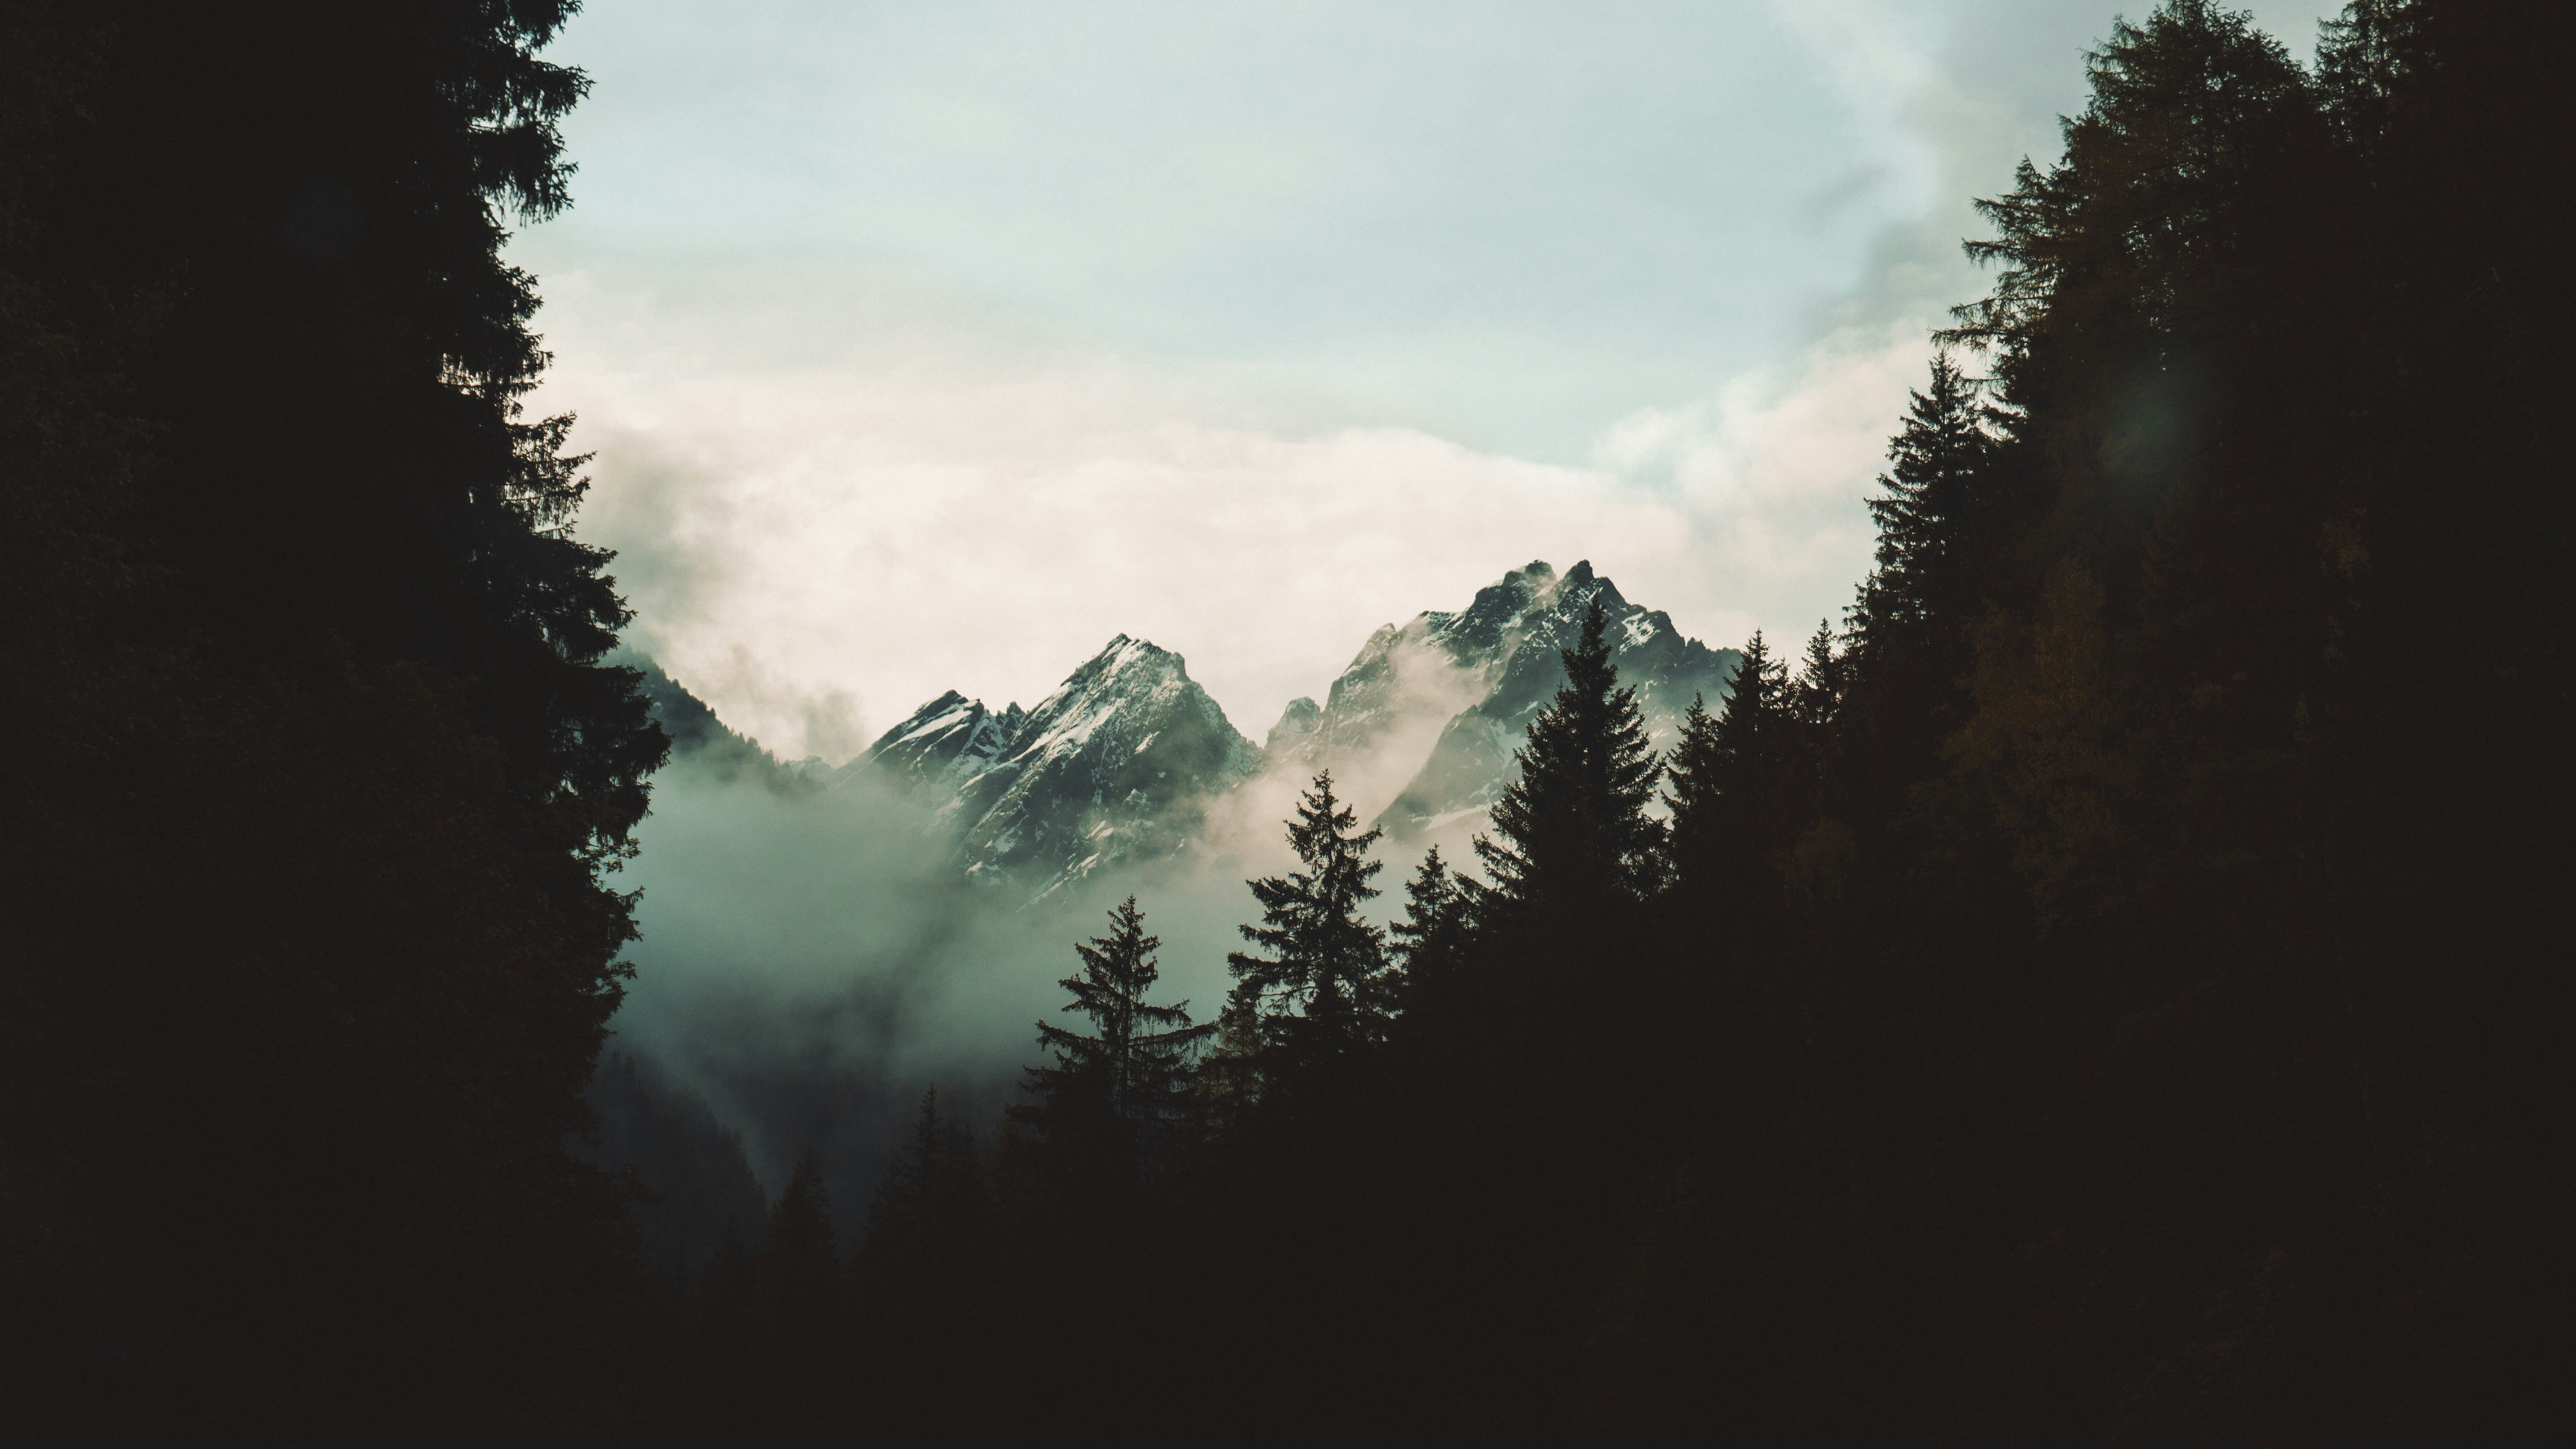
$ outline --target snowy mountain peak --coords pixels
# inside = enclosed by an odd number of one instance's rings
[[[1311,733],[1322,714],[1322,709],[1312,697],[1299,697],[1288,704],[1279,720],[1268,733],[1264,747],[1265,754],[1275,756],[1290,748],[1299,739]],[[1393,633],[1390,627],[1380,630],[1382,634]]]
[[[1600,603],[1621,682],[1635,689],[1656,745],[1669,745],[1693,696],[1722,699],[1739,656],[1685,637],[1666,614],[1631,603],[1585,559],[1562,574],[1538,559],[1479,589],[1465,607],[1378,626],[1322,697],[1291,700],[1259,749],[1235,730],[1174,651],[1118,633],[1034,707],[995,710],[954,690],[929,700],[833,777],[884,771],[925,791],[946,848],[969,875],[1046,895],[1105,868],[1192,848],[1203,837],[1205,804],[1264,769],[1298,777],[1326,767],[1384,808],[1377,817],[1399,839],[1476,823],[1510,780],[1530,721],[1564,682],[1561,652],[1577,642],[1587,609]]]
[[[1596,599],[1607,613],[1609,642],[1623,683],[1635,688],[1657,745],[1669,744],[1692,697],[1722,698],[1738,657],[1682,636],[1667,615],[1631,603],[1585,559],[1560,576],[1545,560],[1535,560],[1481,589],[1463,611],[1427,611],[1402,627],[1380,627],[1331,687],[1322,708],[1291,731],[1273,730],[1273,761],[1306,769],[1415,749],[1419,768],[1380,820],[1400,836],[1475,814],[1490,804],[1514,773],[1513,755],[1533,718],[1564,681],[1561,652],[1578,642],[1584,617]]]
[[[995,716],[981,703],[952,690],[929,702],[885,734],[862,756],[883,768],[923,783],[935,782],[952,787],[989,767],[1007,747],[1018,707],[1014,704],[1011,715]]]
[[[940,791],[939,817],[963,868],[975,877],[1039,885],[1041,895],[1113,863],[1182,849],[1199,827],[1198,800],[1237,783],[1256,768],[1261,754],[1232,727],[1177,654],[1120,633],[1031,710],[1014,705],[999,715],[953,691],[930,701],[844,770],[883,769]]]

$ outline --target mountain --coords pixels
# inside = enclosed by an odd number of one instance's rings
[[[970,876],[1037,885],[1041,896],[1110,866],[1185,850],[1202,828],[1201,803],[1256,773],[1263,753],[1234,729],[1211,697],[1188,676],[1182,656],[1121,634],[1032,710],[1013,704],[999,713],[952,690],[927,703],[837,773],[836,780],[868,771],[892,775],[926,792],[960,865]]]
[[[641,689],[652,715],[672,740],[671,766],[696,768],[725,781],[750,779],[775,792],[788,795],[811,794],[821,787],[813,762],[783,763],[758,743],[726,726],[712,708],[670,677],[651,657],[622,648],[604,662],[635,668],[642,674]]]
[[[1422,613],[1402,627],[1379,628],[1331,687],[1324,704],[1295,700],[1271,733],[1270,754],[1275,766],[1354,772],[1421,761],[1377,819],[1399,841],[1479,816],[1513,778],[1513,756],[1534,717],[1565,681],[1561,651],[1577,642],[1585,613],[1596,598],[1604,605],[1620,681],[1635,689],[1654,745],[1669,748],[1692,699],[1721,700],[1741,655],[1684,637],[1666,614],[1631,603],[1583,560],[1560,578],[1545,561],[1535,561],[1481,590],[1464,611]]]
[[[1297,786],[1323,768],[1398,842],[1473,830],[1514,773],[1513,755],[1533,718],[1565,680],[1560,652],[1575,642],[1590,603],[1604,604],[1620,679],[1636,689],[1654,745],[1668,748],[1693,697],[1721,700],[1741,655],[1684,637],[1665,613],[1639,607],[1582,561],[1561,577],[1543,560],[1506,574],[1457,612],[1431,611],[1376,630],[1319,702],[1293,700],[1259,748],[1235,730],[1176,654],[1121,634],[1032,710],[1013,703],[998,711],[952,690],[928,702],[837,771],[813,761],[783,764],[722,724],[706,706],[639,657],[655,713],[675,740],[675,760],[747,776],[787,794],[896,782],[927,809],[935,837],[965,875],[1043,897],[1105,869],[1169,855],[1206,839],[1207,807],[1257,775]]]

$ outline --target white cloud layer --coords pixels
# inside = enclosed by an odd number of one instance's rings
[[[1865,496],[1943,310],[1978,287],[1955,245],[2021,153],[2052,154],[2055,115],[2082,102],[2081,53],[2111,17],[2057,0],[1752,0],[1712,6],[1633,0],[1596,16],[1534,4],[1420,11],[1150,3],[1097,24],[1016,0],[945,12],[755,0],[730,20],[674,0],[591,11],[563,44],[601,83],[572,130],[583,207],[516,248],[542,275],[556,368],[536,405],[581,414],[576,443],[598,453],[583,535],[617,549],[641,644],[731,721],[787,754],[841,759],[940,689],[1031,703],[1117,632],[1171,647],[1256,740],[1291,696],[1320,693],[1375,626],[1446,606],[1530,558],[1594,566],[1710,644],[1736,644],[1755,627],[1795,638],[1842,609],[1870,559]],[[2315,9],[2284,0],[2260,8],[2303,54]]]
[[[1790,367],[1743,378],[1707,406],[1637,413],[1614,428],[1595,467],[1550,466],[1479,452],[1409,428],[1341,428],[1294,434],[1236,422],[1206,389],[1113,362],[1052,357],[1017,366],[930,338],[916,350],[771,371],[712,365],[680,341],[704,322],[569,276],[552,283],[549,332],[562,360],[542,404],[579,412],[578,444],[597,453],[583,536],[620,551],[618,574],[640,615],[635,640],[735,723],[785,752],[839,758],[943,688],[1030,703],[1118,632],[1177,649],[1242,730],[1258,738],[1294,694],[1319,694],[1374,628],[1430,607],[1456,607],[1508,568],[1541,556],[1563,567],[1584,556],[1691,632],[1729,644],[1760,623],[1806,625],[1839,608],[1869,555],[1859,490],[1883,445],[1891,403],[1922,367],[1920,325],[1831,339]],[[665,340],[653,350],[621,352],[617,339],[641,331]]]

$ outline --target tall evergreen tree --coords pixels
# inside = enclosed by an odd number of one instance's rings
[[[1938,743],[1964,716],[1973,664],[1971,633],[1980,591],[1993,589],[2000,552],[1977,558],[1978,498],[1994,495],[1998,447],[1991,429],[2011,422],[1984,403],[1949,351],[1936,352],[1927,388],[1910,394],[1909,407],[1889,445],[1890,469],[1878,479],[1882,495],[1867,501],[1879,531],[1875,567],[1860,586],[1848,616],[1848,656],[1839,664],[1840,703],[1849,711],[1836,750],[1838,809],[1859,804],[1870,821],[1884,820],[1889,807],[1938,769]]]
[[[801,1334],[824,1331],[820,1319],[839,1295],[841,1262],[819,1155],[810,1148],[798,1161],[771,1212],[754,1269],[756,1291],[766,1312],[795,1322]]]
[[[978,1394],[983,1350],[995,1340],[994,1295],[1001,1286],[993,1246],[993,1213],[983,1155],[967,1125],[942,1112],[935,1087],[921,1098],[910,1139],[889,1164],[868,1212],[864,1237],[850,1264],[851,1309],[858,1331],[852,1351],[865,1398],[843,1410],[868,1414],[892,1436],[907,1442],[932,1442],[951,1437],[973,1438],[991,1393]]]
[[[1940,620],[1956,628],[1963,603],[1963,530],[1976,482],[1991,446],[1975,389],[1946,350],[1935,354],[1927,389],[1910,393],[1908,412],[1889,449],[1891,468],[1878,479],[1883,494],[1867,502],[1878,531],[1876,563],[1851,614],[1855,642],[1862,647],[1904,648]]]
[[[1787,758],[1799,698],[1792,693],[1786,662],[1773,658],[1763,634],[1757,630],[1744,645],[1741,662],[1730,678],[1728,695],[1714,715],[1695,700],[1671,766],[1673,788],[1668,794],[1674,837],[1700,840],[1731,831],[1760,828],[1781,785],[1780,772]]]
[[[1668,847],[1674,868],[1674,885],[1686,898],[1706,893],[1715,876],[1726,829],[1717,800],[1724,767],[1716,732],[1717,717],[1706,708],[1704,698],[1695,696],[1684,717],[1681,731],[1665,762]]]
[[[889,1164],[870,1207],[860,1248],[851,1261],[852,1281],[863,1311],[875,1315],[883,1335],[933,1337],[953,1347],[954,1329],[979,1309],[987,1204],[982,1162],[969,1128],[941,1112],[935,1087],[924,1093],[910,1139]],[[925,1341],[915,1352],[930,1352],[934,1347]]]
[[[1287,822],[1288,840],[1304,870],[1246,882],[1264,912],[1261,924],[1242,925],[1243,938],[1271,954],[1229,953],[1228,966],[1235,978],[1228,1003],[1278,1070],[1294,1075],[1347,1054],[1375,1036],[1384,1021],[1384,975],[1388,966],[1384,931],[1361,916],[1362,907],[1381,892],[1369,883],[1384,867],[1368,853],[1383,833],[1375,827],[1360,832],[1355,811],[1335,794],[1329,769],[1300,796],[1294,818]]]
[[[1427,993],[1435,995],[1450,984],[1467,948],[1470,926],[1468,892],[1434,845],[1427,850],[1414,875],[1406,883],[1406,904],[1403,914],[1389,926],[1393,951],[1400,962],[1399,994],[1412,1001]]]
[[[0,1174],[40,1181],[87,1263],[58,1322],[44,1353],[123,1359],[141,1390],[112,1401],[40,1392],[18,1418],[46,1426],[54,1405],[101,1437],[268,1437],[290,1421],[319,1437],[467,1439],[574,1416],[576,1369],[633,1262],[614,1183],[561,1151],[590,1121],[582,1090],[618,999],[635,900],[610,887],[665,746],[627,672],[602,661],[627,616],[601,552],[570,531],[583,485],[561,421],[521,411],[543,368],[533,280],[502,256],[512,219],[552,215],[568,198],[559,124],[587,81],[540,54],[571,10],[559,2],[210,6],[162,0],[64,0],[0,12],[0,426],[11,543],[0,546],[1,744],[15,764],[0,786],[0,1095],[25,1106],[0,1125]]]
[[[1160,939],[1146,934],[1135,896],[1110,912],[1112,932],[1076,947],[1083,969],[1058,983],[1073,996],[1066,1009],[1090,1016],[1096,1034],[1086,1035],[1044,1022],[1039,1023],[1039,1044],[1055,1056],[1052,1064],[1027,1068],[1025,1089],[1039,1104],[1014,1108],[1014,1113],[1044,1128],[1050,1118],[1105,1119],[1130,1137],[1133,1147],[1149,1148],[1178,1128],[1190,1105],[1193,1055],[1216,1029],[1216,1023],[1192,1025],[1187,1001],[1163,1007],[1145,1000],[1160,973],[1155,957]]]
[[[1806,644],[1790,710],[1799,723],[1815,735],[1826,735],[1837,720],[1846,687],[1847,659],[1835,650],[1835,637],[1829,621],[1822,621]]]
[[[1546,916],[1563,925],[1595,911],[1641,900],[1659,888],[1666,868],[1664,827],[1646,813],[1661,767],[1649,745],[1633,688],[1619,686],[1598,598],[1589,607],[1576,645],[1562,652],[1568,680],[1534,721],[1516,758],[1520,773],[1492,807],[1493,837],[1479,837],[1475,849],[1493,880],[1476,891],[1479,912],[1500,919]]]
[[[1785,662],[1774,658],[1758,630],[1745,644],[1726,699],[1713,715],[1695,700],[1669,765],[1672,852],[1685,916],[1706,932],[1722,919],[1742,949],[1756,940],[1771,949],[1780,857],[1802,820],[1799,772],[1812,766],[1813,742],[1800,719],[1801,693],[1792,687]]]

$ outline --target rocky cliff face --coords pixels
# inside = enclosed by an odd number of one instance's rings
[[[1565,681],[1561,651],[1578,641],[1584,615],[1595,598],[1604,605],[1621,682],[1634,688],[1656,747],[1669,747],[1693,698],[1722,699],[1741,655],[1684,637],[1666,614],[1631,603],[1584,561],[1561,577],[1539,560],[1482,589],[1464,611],[1423,613],[1402,627],[1382,626],[1334,683],[1323,706],[1300,699],[1274,730],[1270,757],[1281,766],[1351,770],[1432,715],[1443,718],[1425,756],[1378,820],[1399,840],[1480,817],[1514,776],[1513,753],[1524,740],[1530,722]]]
[[[1013,704],[998,713],[953,691],[923,706],[840,772],[885,771],[930,793],[940,829],[968,875],[1048,894],[1100,870],[1189,848],[1203,826],[1203,802],[1256,772],[1263,757],[1188,674],[1181,656],[1121,634],[1032,710]]]

